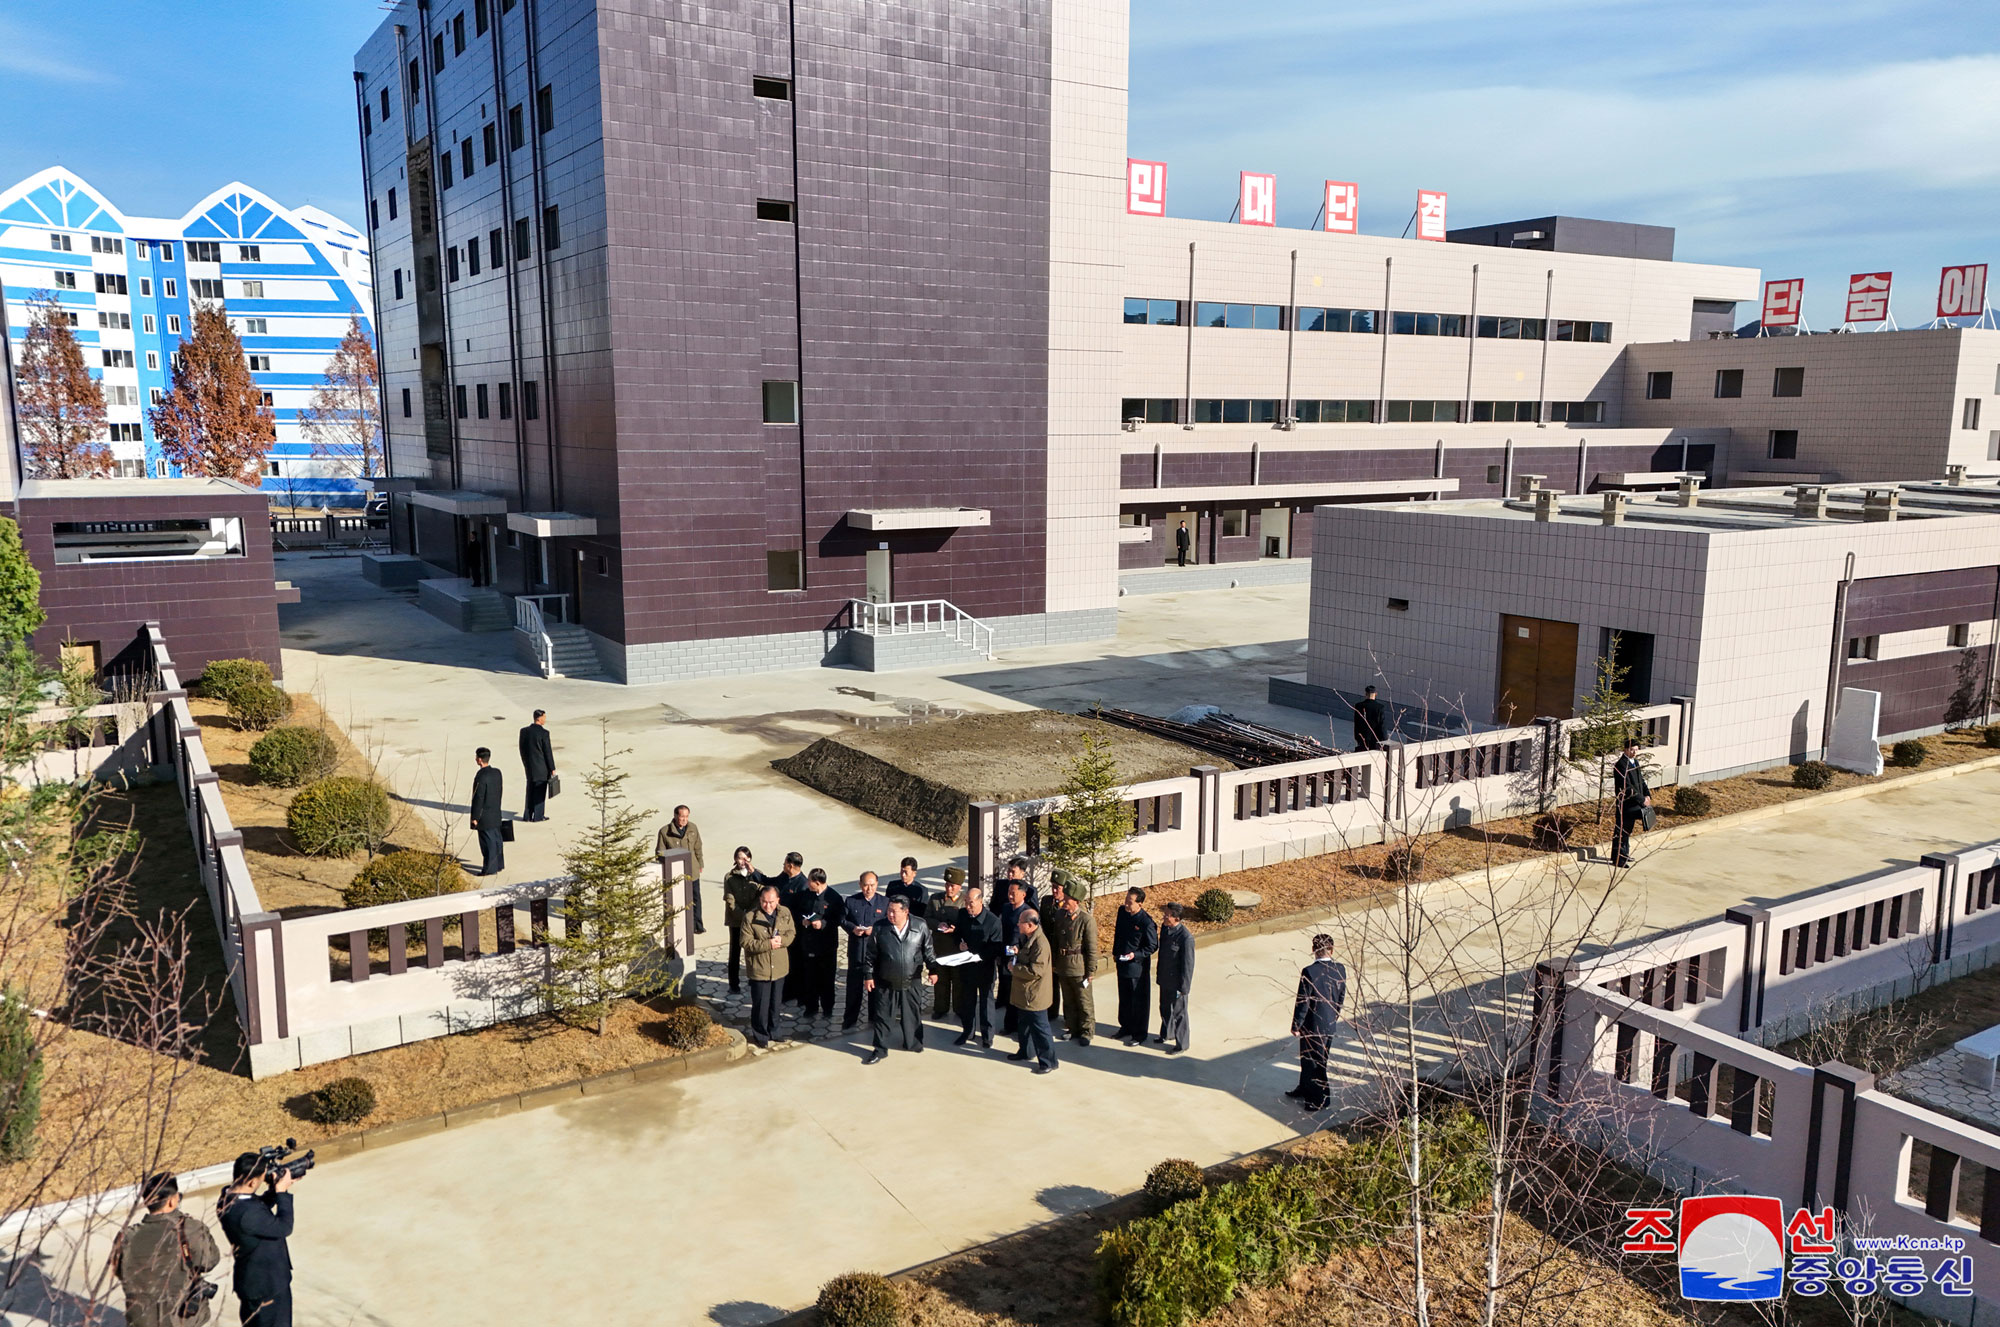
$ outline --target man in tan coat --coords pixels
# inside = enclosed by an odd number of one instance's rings
[[[1081,1046],[1088,1046],[1094,1034],[1095,1024],[1091,979],[1097,971],[1098,932],[1093,912],[1076,897],[1065,891],[1060,907],[1063,923],[1058,934],[1052,931],[1056,977],[1067,1034]]]
[[[1019,1049],[1008,1058],[1014,1061],[1026,1061],[1033,1054],[1037,1062],[1035,1073],[1044,1075],[1058,1067],[1046,1013],[1053,993],[1052,957],[1047,939],[1041,932],[1039,912],[1029,907],[1016,918],[1019,935],[1010,964],[1009,1003],[1016,1011],[1020,1042]]]
[[[738,935],[750,985],[751,999],[751,1045],[766,1048],[774,1036],[783,983],[790,969],[789,948],[796,938],[796,924],[791,910],[779,907],[777,886],[766,883],[757,896],[757,906],[746,913],[739,924]]]

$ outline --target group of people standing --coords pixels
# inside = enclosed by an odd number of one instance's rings
[[[492,764],[491,749],[482,746],[475,750],[475,766],[468,820],[479,846],[482,876],[493,876],[505,868],[504,845],[509,835],[502,805],[503,775]],[[518,745],[526,789],[522,822],[546,822],[546,800],[557,790],[555,758],[545,710],[535,709],[530,723],[519,730]]]

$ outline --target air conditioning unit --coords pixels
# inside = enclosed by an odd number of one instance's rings
[[[1290,431],[1296,428],[1299,421],[1296,416],[1287,415],[1279,418],[1276,426],[1281,430]]]
[[[1124,421],[1122,426],[1124,431],[1133,432],[1139,431],[1144,422],[1144,418],[1139,416],[1129,418]]]

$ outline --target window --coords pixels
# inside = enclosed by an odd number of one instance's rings
[[[395,220],[398,214],[397,191],[391,187],[387,192],[388,211],[390,219]]]
[[[128,295],[127,277],[119,274],[94,273],[94,282],[97,293],[105,294]]]
[[[181,319],[179,315],[169,315],[167,319],[167,329],[169,334],[178,336],[181,331]]]
[[[1552,340],[1564,342],[1589,342],[1608,343],[1611,338],[1611,324],[1607,322],[1593,322],[1566,320],[1556,320]]]
[[[1977,429],[1980,424],[1981,408],[1982,400],[1976,396],[1964,399],[1962,410],[1962,428],[1970,430]]]
[[[114,442],[139,442],[143,440],[141,424],[136,423],[110,424],[110,440]]]
[[[486,255],[487,261],[498,267],[507,261],[506,251],[501,248],[500,230],[497,226],[486,232]]]
[[[261,262],[261,246],[248,245],[246,246],[237,246],[238,261],[246,263]]]
[[[1801,367],[1781,367],[1774,370],[1774,375],[1772,395],[1776,397],[1802,397],[1805,368]]]
[[[408,65],[408,101],[413,106],[419,103],[421,91],[421,78],[419,62],[413,58]]]
[[[145,278],[141,278],[139,283],[140,287],[140,295],[143,297],[149,297],[152,293],[152,283],[150,279]]]
[[[208,262],[219,263],[221,259],[221,246],[219,242],[192,241],[188,243],[188,261],[193,262]]]
[[[1947,634],[1947,647],[1954,649],[1963,649],[1968,647],[1970,642],[1970,624],[1957,624],[1949,627]]]
[[[544,134],[551,132],[554,126],[554,110],[552,85],[543,85],[536,94],[537,133]]]
[[[454,183],[453,162],[453,154],[447,149],[439,158],[439,175],[441,188],[447,190],[453,187]]]
[[[260,394],[260,402],[263,407],[274,407],[274,394],[269,391],[265,391]]]
[[[196,278],[189,281],[190,297],[199,299],[224,300],[223,283],[217,279],[204,279]],[[261,283],[250,283],[246,282],[244,286],[257,285],[261,287]]]
[[[521,399],[522,419],[527,420],[539,419],[538,383],[532,380],[521,383]]]
[[[802,550],[767,550],[767,590],[773,592],[797,591],[802,588]]]
[[[456,282],[459,278],[459,249],[455,245],[445,251],[447,282]]]
[[[149,241],[139,240],[135,242],[135,256],[140,259],[149,259],[151,245]]]
[[[72,271],[59,270],[53,273],[54,282],[57,287],[72,289],[77,288],[77,280],[76,273]]]
[[[1391,401],[1387,402],[1386,421],[1391,423],[1404,422],[1459,422],[1462,402],[1454,401]]]
[[[468,417],[468,395],[465,386],[461,384],[454,387],[455,414],[458,419],[463,420]]]
[[[122,254],[124,250],[123,239],[93,235],[91,239],[91,249],[92,253],[113,254]]]
[[[560,247],[559,209],[555,204],[544,207],[542,218],[543,228],[542,239],[544,250],[553,250]]]
[[[1128,324],[1178,325],[1180,320],[1180,302],[1176,300],[1149,299],[1128,297],[1124,301],[1124,322]]]
[[[1489,485],[1499,485],[1503,479],[1503,466],[1499,464],[1489,464],[1486,469],[1486,478],[1485,482]]]
[[[1472,405],[1472,422],[1537,422],[1538,401],[1474,401]]]
[[[512,418],[512,384],[504,381],[498,384],[498,415],[501,420],[507,420]]]
[[[1603,423],[1603,401],[1583,401],[1579,402],[1549,402],[1549,422],[1584,423]]]
[[[791,381],[765,381],[763,385],[763,422],[770,424],[795,424],[799,422],[798,383]]]
[[[445,38],[443,33],[433,34],[432,47],[432,69],[434,74],[443,69],[445,62]]]
[[[1403,335],[1444,336],[1464,336],[1464,319],[1462,315],[1450,314],[1396,312],[1391,315],[1390,326],[1392,334]]]
[[[263,318],[248,318],[244,320],[244,334],[255,335],[268,335],[268,320]]]
[[[475,0],[475,35],[485,35],[489,24],[489,0]]]
[[[249,355],[247,359],[250,372],[271,372],[271,357],[267,355]]]
[[[1299,331],[1320,331],[1349,332],[1373,334],[1377,329],[1376,311],[1309,307],[1301,307],[1296,310],[1296,325]]]
[[[466,47],[466,34],[465,15],[462,11],[453,18],[451,25],[453,40],[453,54],[464,54]]]
[[[1669,371],[1652,371],[1647,374],[1646,385],[1646,399],[1655,400],[1672,399],[1673,373]]]
[[[1222,511],[1221,529],[1220,534],[1224,538],[1243,537],[1247,532],[1247,512],[1242,509]]]
[[[484,164],[489,165],[496,164],[498,159],[498,132],[496,124],[488,123],[482,127],[481,136]]]
[[[379,229],[380,221],[379,200],[369,199],[369,208],[370,226],[371,230]]]
[[[480,240],[476,237],[469,240],[466,245],[468,274],[475,276],[481,272],[480,253]]]
[[[401,401],[402,415],[405,419],[412,417],[412,394],[410,388],[402,388],[401,393]]]
[[[1278,417],[1280,401],[1274,399],[1197,399],[1194,403],[1194,423],[1267,424],[1275,423]]]
[[[1792,460],[1797,458],[1798,431],[1794,429],[1769,430],[1769,459]]]
[[[488,385],[484,383],[475,384],[474,398],[476,418],[485,419],[489,417],[489,400]]]
[[[1120,422],[1138,419],[1146,423],[1178,423],[1181,401],[1177,398],[1124,398],[1121,403]]]
[[[72,252],[71,237],[65,234],[51,233],[49,237],[51,251]]]
[[[793,204],[787,201],[766,199],[759,199],[756,203],[756,218],[761,221],[790,222],[794,220]]]
[[[753,95],[757,97],[778,100],[789,100],[791,95],[791,83],[784,79],[768,77],[754,77],[753,82]]]
[[[1988,454],[1987,460],[2000,460],[2000,430],[1989,431]]]
[[[242,293],[244,298],[264,298],[264,283],[260,280],[246,280],[242,283]]]
[[[1375,400],[1294,400],[1293,414],[1301,423],[1374,423]]]
[[[404,299],[404,271],[399,268],[394,270],[392,274],[393,278],[394,298],[398,300]]]
[[[530,222],[525,218],[519,218],[515,220],[514,235],[514,248],[513,255],[514,261],[518,262],[532,255],[533,250],[531,241]]]
[[[1478,318],[1477,337],[1497,339],[1513,339],[1539,341],[1545,339],[1546,321],[1538,318],[1482,317]]]
[[[475,174],[475,152],[473,140],[468,138],[461,141],[460,146],[461,172],[463,177],[468,180]]]
[[[1282,307],[1274,305],[1254,305],[1203,301],[1197,303],[1196,325],[1210,327],[1249,328],[1261,330],[1280,330],[1282,326]]]
[[[156,333],[156,321],[154,315],[144,315],[142,319],[142,328],[143,332],[149,335]]]
[[[523,146],[525,139],[523,106],[518,103],[507,109],[507,134],[509,150],[517,150]]]
[[[1879,658],[1879,635],[1871,635],[1863,637],[1850,638],[1847,643],[1847,658],[1851,661],[1873,661]]]
[[[160,369],[160,352],[156,350],[147,350],[146,355],[146,372],[151,373],[158,373]]]
[[[1743,369],[1720,369],[1716,371],[1714,396],[1719,399],[1733,399],[1742,397],[1743,377]]]
[[[385,85],[380,90],[380,114],[382,121],[386,124],[391,115],[391,107],[389,91]]]
[[[152,406],[158,406],[163,403],[164,394],[161,388],[155,387],[150,389],[149,396],[149,401]]]
[[[107,349],[101,351],[102,366],[108,368],[132,368],[134,364],[134,352],[130,350],[117,350]]]

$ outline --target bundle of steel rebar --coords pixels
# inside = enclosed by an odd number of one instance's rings
[[[1198,723],[1186,723],[1116,708],[1099,706],[1094,712],[1098,718],[1139,731],[1162,737],[1223,757],[1242,768],[1282,763],[1331,754],[1330,750],[1312,739],[1219,712],[1207,715]]]

